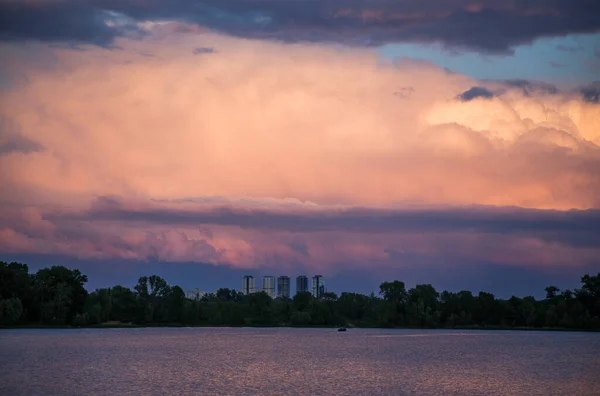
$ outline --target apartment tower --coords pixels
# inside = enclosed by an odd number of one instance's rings
[[[314,298],[321,298],[325,292],[325,283],[322,275],[314,275],[312,279],[312,294]]]
[[[308,280],[307,276],[298,276],[296,279],[296,294],[300,293],[309,292],[308,284]]]
[[[243,277],[242,293],[246,295],[250,294],[255,293],[255,284],[254,277],[248,275]]]
[[[287,276],[280,276],[277,280],[277,297],[284,298],[290,298],[290,278]]]
[[[275,293],[275,277],[271,276],[265,276],[263,277],[262,286],[262,291],[264,292],[272,298],[275,298],[276,294]]]

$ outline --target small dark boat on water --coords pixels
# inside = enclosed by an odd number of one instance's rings
[[[347,329],[345,327],[341,327],[337,329],[339,330],[337,331],[341,332],[345,332]]]

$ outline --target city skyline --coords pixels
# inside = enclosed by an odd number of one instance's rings
[[[561,288],[568,288],[577,283],[580,275],[574,274],[567,268],[557,268],[548,276],[533,269],[526,271],[518,267],[508,268],[487,262],[474,262],[461,268],[450,271],[442,265],[429,265],[426,271],[416,271],[410,267],[378,271],[364,271],[359,268],[349,270],[328,276],[328,290],[338,294],[345,291],[365,294],[378,293],[381,282],[397,279],[405,282],[407,287],[413,287],[417,284],[431,284],[438,288],[457,292],[461,290],[486,290],[502,298],[508,298],[512,295],[526,295],[533,290],[535,298],[543,298],[543,289],[550,283]],[[47,257],[30,255],[22,256],[4,255],[4,261],[17,261],[26,262],[32,271],[51,265],[65,265],[70,268],[77,268],[89,276],[90,280],[86,287],[90,291],[119,283],[133,288],[141,274],[156,274],[181,286],[185,290],[192,290],[198,288],[203,291],[214,292],[220,287],[238,290],[240,286],[240,279],[249,272],[244,269],[234,269],[190,262],[174,266],[169,263],[152,261],[148,262],[113,262],[118,270],[107,272],[94,261],[78,260],[63,257],[56,261],[48,261]],[[262,270],[253,271],[257,277],[271,273],[278,273],[276,269],[269,271]],[[310,273],[310,269],[301,273]],[[589,272],[593,273],[593,267]]]
[[[308,281],[307,275],[299,275],[295,277],[296,283],[295,290],[291,286],[291,277],[286,275],[281,275],[276,277],[271,275],[263,275],[261,278],[262,288],[256,287],[256,277],[253,275],[244,275],[242,278],[242,285],[240,289],[233,288],[229,290],[235,290],[246,295],[258,292],[264,292],[272,298],[290,298],[301,292],[310,293],[313,297],[318,298],[322,297],[327,291],[323,275],[315,275],[310,278],[312,283],[311,287],[297,287],[304,280]],[[227,287],[219,286],[212,291],[204,290],[198,288],[186,289],[186,297],[192,299],[198,299],[207,294],[214,293],[220,289],[224,289]]]
[[[281,297],[286,298],[290,298],[300,292],[310,292],[314,297],[318,298],[322,296],[326,291],[324,279],[323,275],[316,275],[311,278],[312,284],[312,289],[308,285],[308,277],[305,275],[299,275],[295,276],[296,284],[295,290],[291,288],[291,277],[287,275],[281,275],[276,277],[272,275],[262,275],[261,279],[262,287],[257,289],[256,284],[256,279],[254,275],[244,275],[242,278],[242,287],[239,291],[244,294],[249,294],[263,291],[272,298]]]

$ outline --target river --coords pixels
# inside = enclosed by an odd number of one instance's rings
[[[0,330],[0,395],[291,395],[600,395],[600,333],[523,331],[390,330],[370,329],[353,329],[339,333],[335,329],[191,328],[119,328],[115,329],[28,329]]]

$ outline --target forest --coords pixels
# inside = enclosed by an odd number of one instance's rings
[[[166,280],[156,275],[140,277],[134,289],[119,285],[109,288],[98,289],[90,293],[86,290],[87,276],[76,269],[54,266],[30,273],[27,264],[0,262],[0,325],[4,327],[18,326],[79,327],[108,326],[345,326],[350,327],[467,328],[496,329],[527,328],[600,330],[600,273],[594,276],[582,275],[580,288],[572,290],[560,290],[554,286],[547,286],[544,299],[538,300],[531,296],[500,299],[487,292],[473,293],[469,291],[451,292],[438,292],[431,284],[420,284],[407,290],[404,283],[397,280],[381,283],[378,294],[365,295],[351,292],[325,293],[322,298],[313,298],[310,293],[300,293],[289,299],[279,298],[273,299],[263,292],[247,295],[225,288],[197,299],[187,299],[182,287],[169,285]]]

